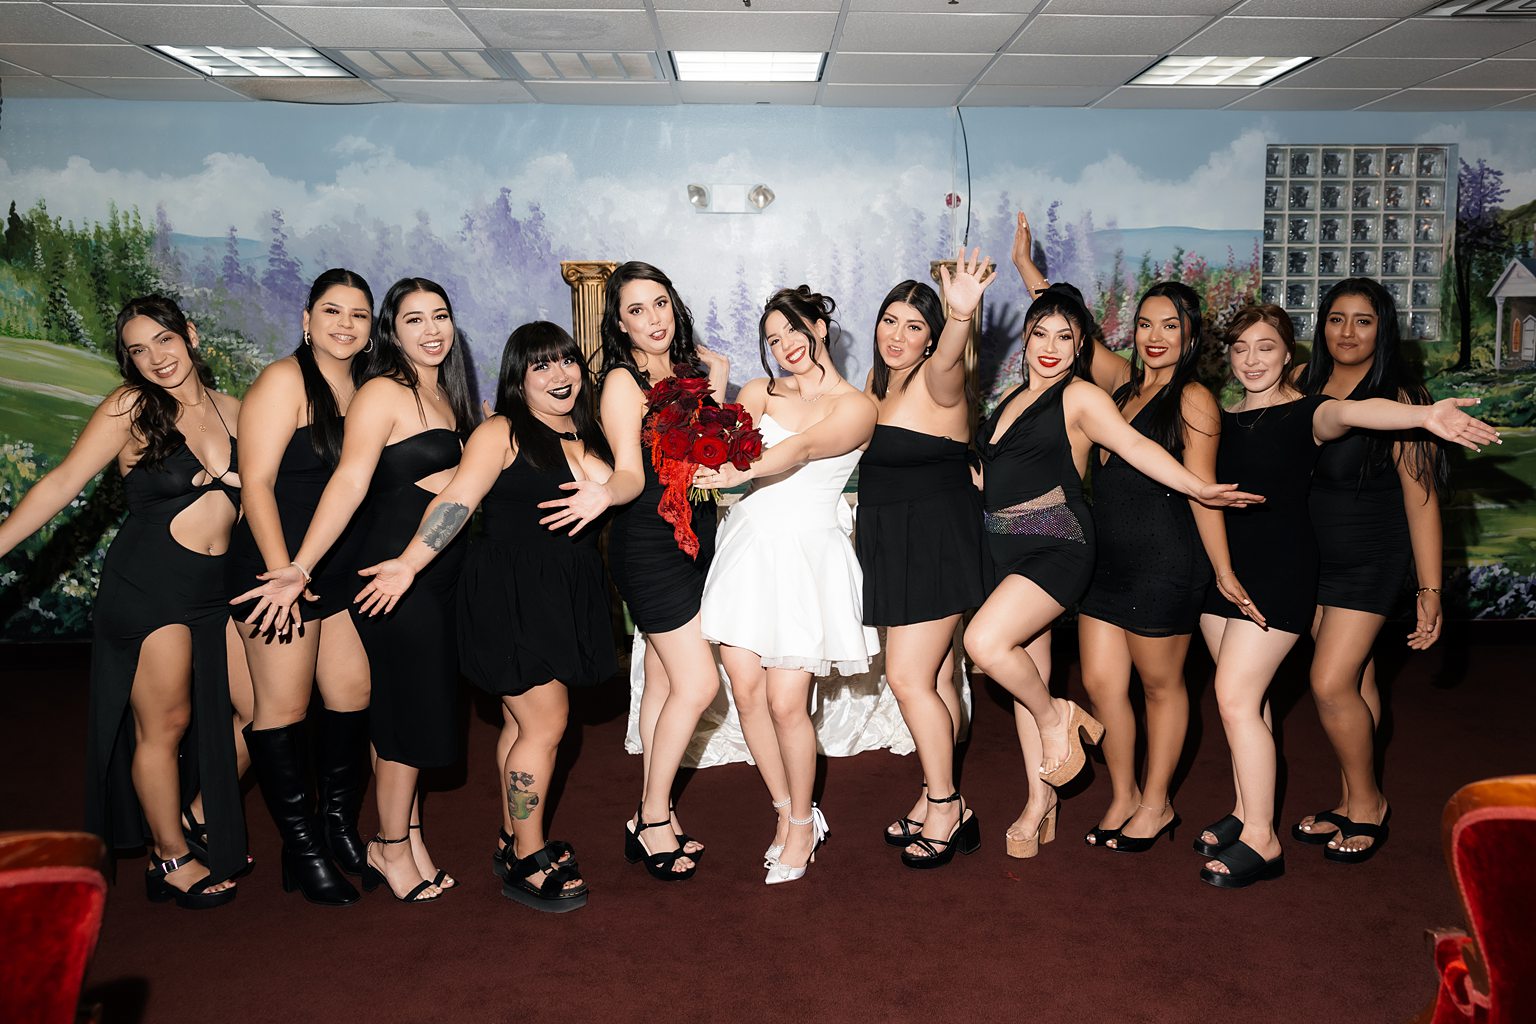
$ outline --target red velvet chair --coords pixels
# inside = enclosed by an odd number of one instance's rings
[[[10,1024],[71,1024],[77,1019],[79,994],[85,971],[98,938],[107,887],[99,868],[105,851],[99,838],[81,833],[0,833],[0,1020]]]
[[[1420,1024],[1528,1024],[1536,1019],[1536,872],[1536,775],[1488,779],[1461,788],[1448,802],[1441,821],[1447,862],[1457,885],[1471,934],[1449,930],[1430,932],[1441,985],[1434,1005],[1417,1019]]]

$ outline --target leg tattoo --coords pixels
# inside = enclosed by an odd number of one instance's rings
[[[511,818],[518,820],[527,820],[531,815],[532,811],[539,803],[539,794],[532,790],[535,780],[531,774],[513,770],[509,773],[508,802]]]

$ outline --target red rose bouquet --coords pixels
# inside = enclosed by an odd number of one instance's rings
[[[743,471],[762,454],[762,438],[748,413],[737,403],[717,405],[707,399],[711,388],[706,377],[688,375],[697,371],[681,365],[673,367],[675,375],[656,384],[647,393],[647,411],[642,431],[642,441],[649,446],[651,461],[665,489],[657,509],[663,520],[671,524],[679,549],[696,559],[700,544],[692,529],[692,503],[719,495],[692,487],[692,479],[700,466],[717,469],[728,461]]]

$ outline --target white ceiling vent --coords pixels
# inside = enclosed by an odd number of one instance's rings
[[[423,50],[343,49],[335,51],[370,78],[384,80],[499,80],[511,77],[486,59],[486,51],[460,50]]]
[[[661,81],[660,65],[654,52],[533,51],[515,51],[510,54],[522,71],[526,81]]]

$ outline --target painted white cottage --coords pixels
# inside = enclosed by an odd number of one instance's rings
[[[1497,371],[1504,362],[1529,365],[1536,362],[1536,258],[1514,257],[1508,264],[1489,294],[1495,300],[1497,312],[1494,351],[1494,367]],[[1506,303],[1510,306],[1506,315]]]

